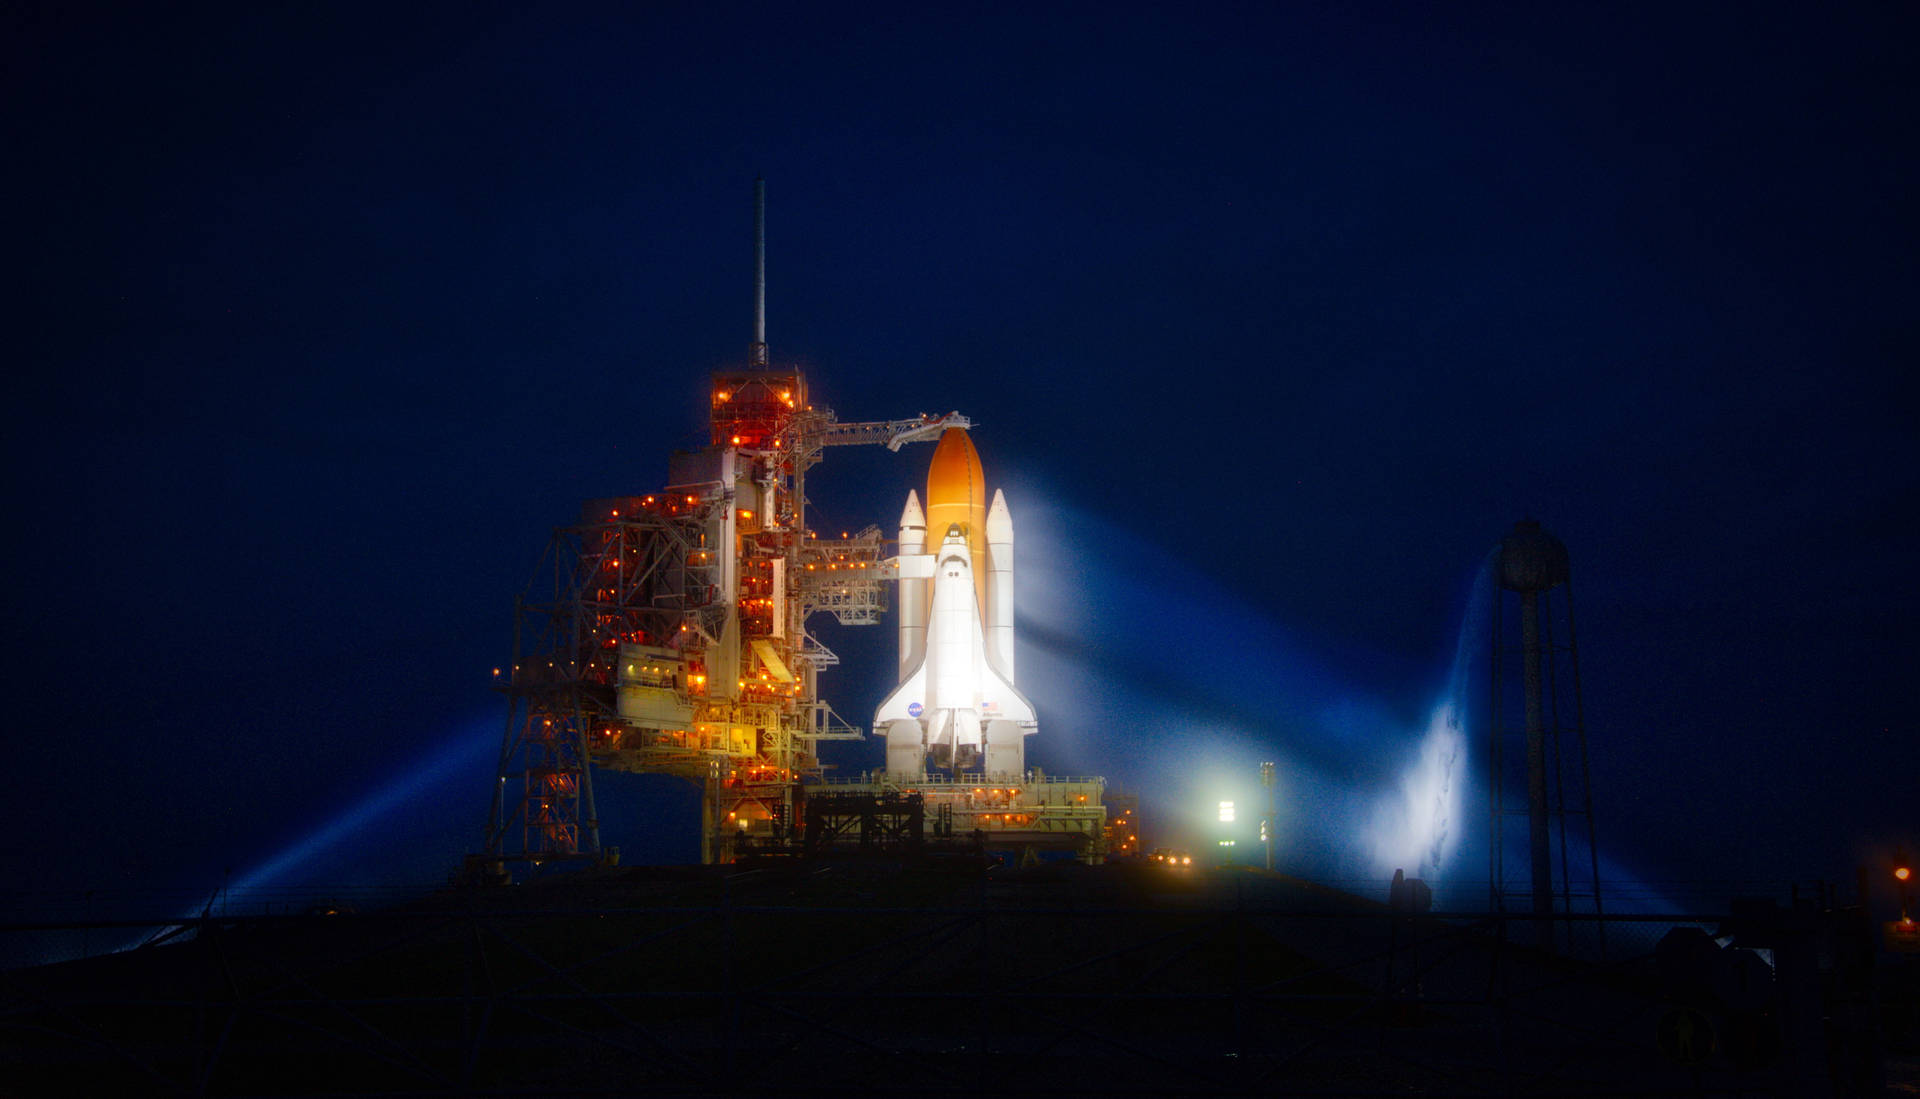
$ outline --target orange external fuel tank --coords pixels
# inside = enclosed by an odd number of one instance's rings
[[[927,553],[935,551],[951,525],[958,524],[966,535],[973,564],[973,575],[977,604],[985,618],[985,591],[987,572],[986,515],[989,503],[981,462],[966,430],[950,427],[942,435],[929,465],[926,499]]]

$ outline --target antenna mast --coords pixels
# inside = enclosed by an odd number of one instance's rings
[[[754,276],[754,335],[750,350],[750,365],[755,368],[765,368],[769,365],[765,326],[766,322],[765,300],[766,296],[765,255],[765,182],[763,177],[756,177],[754,191],[754,227],[755,249]]]

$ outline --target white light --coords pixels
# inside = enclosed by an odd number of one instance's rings
[[[1219,806],[1219,821],[1223,823],[1230,823],[1235,821],[1235,803],[1231,801],[1220,801]]]
[[[1386,793],[1377,804],[1371,830],[1375,869],[1386,874],[1399,867],[1429,879],[1441,874],[1459,840],[1462,791],[1466,773],[1466,742],[1460,713],[1450,701],[1442,701],[1431,715],[1427,731],[1420,742],[1417,757],[1410,760],[1400,778],[1399,789]]]

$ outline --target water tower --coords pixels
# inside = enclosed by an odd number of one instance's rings
[[[1565,545],[1531,519],[1521,519],[1502,540],[1495,554],[1491,640],[1491,693],[1489,711],[1491,763],[1491,900],[1494,911],[1522,910],[1536,917],[1540,945],[1552,945],[1554,913],[1571,913],[1577,903],[1590,901],[1596,915],[1601,905],[1593,824],[1590,774],[1580,692],[1568,555]],[[1506,827],[1510,817],[1526,816],[1528,878],[1525,889],[1510,885],[1506,876]],[[1506,791],[1517,784],[1522,759],[1527,793],[1524,805],[1515,805]],[[1569,845],[1585,846],[1586,873],[1578,875],[1569,859]],[[1583,818],[1584,845],[1567,829],[1569,816]]]

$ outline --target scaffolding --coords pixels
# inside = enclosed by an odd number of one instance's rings
[[[514,658],[495,683],[510,703],[482,851],[469,861],[473,876],[510,880],[514,867],[613,859],[602,846],[592,780],[595,769],[676,775],[702,788],[701,857],[704,863],[730,862],[740,849],[791,842],[802,781],[820,777],[819,742],[863,737],[818,696],[818,673],[839,659],[804,628],[813,613],[831,613],[844,625],[874,625],[885,611],[885,545],[877,527],[823,541],[806,528],[805,475],[834,446],[886,445],[891,451],[971,424],[960,414],[841,424],[832,410],[813,406],[800,370],[770,366],[765,331],[764,181],[755,181],[754,328],[747,367],[711,374],[708,446],[671,455],[666,486],[656,494],[589,500],[578,523],[554,531],[532,581],[516,605]]]
[[[514,660],[496,679],[510,706],[482,856],[484,873],[511,878],[511,865],[611,860],[601,842],[592,781],[594,769],[677,775],[702,787],[701,861],[730,862],[741,849],[787,845],[794,837],[801,783],[820,778],[819,742],[863,737],[818,696],[818,674],[839,659],[805,629],[810,616],[824,612],[849,625],[875,625],[886,610],[886,544],[877,528],[823,540],[805,527],[805,475],[831,445],[887,445],[891,450],[970,423],[959,415],[849,424],[808,403],[805,379],[797,369],[721,371],[712,375],[710,447],[670,458],[668,483],[658,494],[589,500],[578,523],[555,530],[527,591],[516,604]]]

